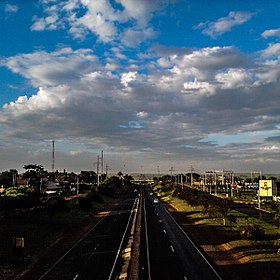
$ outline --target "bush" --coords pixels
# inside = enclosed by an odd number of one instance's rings
[[[45,210],[46,211],[50,221],[51,223],[56,215],[61,212],[68,212],[70,211],[70,207],[68,205],[67,201],[65,201],[63,197],[57,195],[55,196],[46,196],[41,198],[41,205]]]
[[[279,203],[278,203],[275,201],[271,201],[270,203],[270,207],[272,211],[274,211],[279,212],[279,207],[280,209]]]
[[[251,224],[244,226],[240,228],[240,236],[245,239],[249,239],[254,240],[262,239],[264,236],[264,229],[260,226],[256,224]]]
[[[93,191],[91,191],[91,192],[87,194],[87,197],[91,199],[93,201],[98,203],[102,203],[103,202],[103,198],[97,193],[96,193]]]
[[[237,220],[236,216],[230,214],[230,215],[227,216],[228,221],[231,223],[236,223],[237,221]]]
[[[92,202],[90,198],[86,197],[79,197],[76,201],[76,206],[81,208],[84,209],[88,209],[92,208]]]

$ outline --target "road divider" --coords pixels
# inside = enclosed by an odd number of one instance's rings
[[[136,202],[131,213],[133,214],[133,219],[129,237],[128,242],[126,247],[122,252],[122,258],[124,262],[122,266],[121,272],[118,279],[138,279],[138,272],[140,249],[140,234],[141,212],[141,204],[140,194],[136,197]]]

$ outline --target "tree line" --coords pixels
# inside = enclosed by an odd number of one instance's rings
[[[120,172],[115,176],[107,178],[105,174],[100,175],[99,179],[100,183],[97,187],[97,174],[93,171],[81,171],[79,174],[63,172],[47,172],[42,165],[34,164],[29,164],[22,167],[26,170],[23,174],[19,175],[17,170],[12,169],[1,173],[0,178],[1,191],[0,196],[0,218],[7,219],[10,217],[28,210],[45,211],[51,221],[58,212],[65,211],[69,211],[65,197],[77,194],[77,188],[86,194],[81,198],[77,199],[77,206],[82,207],[89,207],[93,201],[103,202],[97,192],[107,196],[114,197],[122,193],[130,190],[133,186],[131,182],[133,178]],[[54,181],[61,186],[60,191],[50,195],[42,192],[43,183],[49,181]]]

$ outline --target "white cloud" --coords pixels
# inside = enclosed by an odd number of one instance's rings
[[[280,57],[280,43],[277,43],[273,44],[269,44],[268,48],[267,48],[261,52],[263,57],[267,58],[274,57]]]
[[[4,10],[6,11],[4,12],[10,13],[14,13],[18,12],[18,8],[19,9],[17,5],[7,4],[6,3]]]
[[[117,0],[113,1],[97,0],[93,1],[87,0],[67,0],[60,2],[56,2],[40,1],[44,8],[44,17],[33,17],[34,22],[31,28],[34,31],[53,30],[61,28],[68,29],[69,33],[75,38],[79,39],[83,39],[89,34],[95,34],[98,40],[108,43],[120,40],[128,46],[135,47],[143,40],[154,38],[156,34],[154,30],[149,25],[149,21],[153,13],[162,7],[155,1]],[[127,29],[123,29],[120,25],[122,23],[127,23]]]
[[[130,153],[152,151],[155,158],[159,155],[168,157],[166,153],[183,155],[187,153],[192,161],[206,153],[209,159],[220,159],[236,157],[242,153],[251,158],[259,153],[268,132],[276,130],[275,124],[280,123],[279,110],[279,66],[275,60],[271,61],[264,60],[261,56],[255,61],[248,62],[243,54],[230,47],[214,47],[194,50],[186,50],[179,53],[171,49],[163,55],[152,59],[143,72],[131,71],[130,65],[110,70],[107,60],[102,62],[88,49],[61,48],[51,53],[42,51],[7,58],[4,62],[8,68],[28,79],[33,86],[39,89],[31,96],[21,96],[16,100],[5,105],[0,112],[0,120],[2,131],[1,137],[12,137],[29,141],[41,141],[54,138],[84,144],[88,149],[99,147],[112,152],[123,151]],[[248,139],[248,143],[256,142],[255,149],[249,150],[245,143],[229,142],[222,151],[211,141],[203,141],[209,135],[234,135],[258,131],[263,131],[262,137]],[[121,52],[116,47],[112,52]],[[79,151],[75,147],[69,151]],[[270,145],[276,145],[272,139]],[[141,65],[141,60],[136,63]]]
[[[211,37],[212,38],[216,38],[227,32],[231,31],[232,28],[236,26],[241,25],[248,21],[253,17],[254,13],[248,12],[235,12],[231,11],[228,16],[220,18],[218,20],[211,22],[207,22],[201,23],[194,27],[196,29],[202,29],[202,33]]]
[[[33,20],[35,21],[31,28],[31,30],[36,31],[51,30],[55,30],[59,28],[60,26],[60,24],[57,24],[58,18],[58,16],[54,14],[49,16],[48,16],[44,18],[40,18],[34,17]]]
[[[152,28],[149,28],[145,29],[137,29],[139,30],[133,29],[126,29],[123,33],[121,38],[121,42],[125,45],[129,47],[136,47],[142,42],[148,39],[152,39],[156,37],[157,34],[156,33]]]
[[[63,48],[51,53],[40,51],[29,54],[24,54],[9,58],[6,61],[6,66],[12,71],[21,75],[30,80],[35,87],[46,86],[54,86],[63,83],[71,83],[71,80],[75,78],[79,78],[82,74],[95,69],[98,68],[98,60],[96,56],[92,54],[92,51],[88,49],[81,49],[73,52],[71,48]]]
[[[143,111],[139,112],[136,114],[139,119],[143,119],[147,118],[149,114],[146,112]]]
[[[246,88],[252,86],[253,82],[253,78],[252,74],[248,71],[243,69],[229,69],[225,72],[222,72],[217,74],[215,77],[217,81],[217,82],[221,83],[221,87],[225,89],[226,89]]]
[[[194,81],[196,82],[188,82],[184,83],[183,88],[184,86],[184,90],[181,91],[184,93],[195,93],[206,94],[210,94],[214,93],[215,89],[214,86],[207,82],[200,82]]]
[[[135,0],[118,0],[117,2],[121,3],[124,8],[128,18],[132,18],[135,19],[140,27],[145,27],[148,23],[153,12],[157,10],[159,7],[158,1],[154,0],[145,0],[141,1]]]
[[[264,31],[261,35],[263,38],[274,37],[280,37],[280,28],[276,29],[272,29]]]
[[[121,83],[126,87],[128,87],[129,82],[130,82],[136,79],[137,75],[137,72],[129,72],[127,73],[123,73],[121,79]]]

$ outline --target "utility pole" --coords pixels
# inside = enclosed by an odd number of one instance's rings
[[[79,194],[79,177],[77,177],[76,191],[77,194]]]
[[[101,174],[105,173],[104,172],[104,154],[102,149],[101,154]]]
[[[191,178],[190,177],[191,181],[190,184],[191,182],[191,187],[193,184],[193,173],[194,169],[191,164],[190,168]]]
[[[54,166],[55,158],[55,141],[53,138],[52,143],[52,172],[54,172],[54,168],[55,164]]]
[[[108,164],[106,164],[106,178],[108,178],[108,172],[109,168]]]
[[[171,181],[173,178],[173,174],[174,168],[173,165],[169,171],[171,172]]]
[[[97,188],[99,185],[99,167],[100,157],[98,154],[97,159],[97,173],[96,171],[97,175]]]

